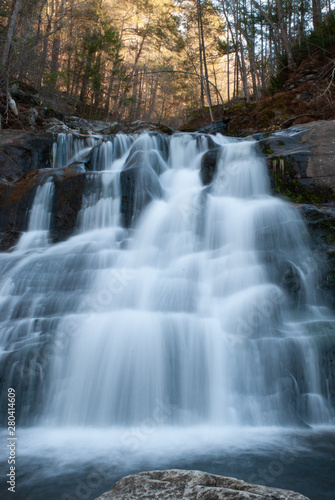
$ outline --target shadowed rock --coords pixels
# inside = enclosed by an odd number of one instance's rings
[[[217,163],[220,152],[220,148],[218,146],[217,148],[209,150],[202,156],[201,162],[200,177],[203,185],[209,185],[213,180],[217,171]]]
[[[141,211],[151,200],[161,198],[163,192],[157,175],[163,171],[165,164],[160,156],[157,152],[153,151],[148,152],[135,150],[129,155],[123,170],[120,175],[121,204],[120,208],[123,226],[127,228],[131,226],[133,219],[137,217]]]
[[[78,214],[81,208],[83,194],[87,186],[92,180],[95,175],[94,173],[86,173],[82,164],[76,163],[64,169],[43,169],[30,172],[14,183],[6,183],[0,184],[0,250],[8,250],[16,243],[22,232],[27,230],[30,210],[32,206],[37,188],[51,177],[54,181],[55,187],[52,209],[52,215],[50,224],[51,230],[51,238],[53,242],[60,241],[71,235],[75,227]]]
[[[51,155],[53,140],[53,135],[50,133],[41,135],[37,135],[20,131],[1,131],[0,140],[0,181],[11,181],[16,180],[33,170],[42,169],[51,167]]]

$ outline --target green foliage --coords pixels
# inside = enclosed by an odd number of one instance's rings
[[[313,204],[324,203],[334,199],[334,195],[331,189],[317,188],[310,188],[298,181],[295,170],[291,164],[289,158],[276,158],[272,157],[270,164],[270,175],[271,187],[274,194],[279,194],[296,203],[304,203]],[[273,161],[284,162],[285,167],[283,172],[280,172],[278,168],[274,171],[272,167],[273,165]]]
[[[216,37],[217,49],[220,55],[226,55],[227,53],[231,54],[235,52],[235,48],[232,43],[230,43],[228,44],[226,40],[223,40]]]

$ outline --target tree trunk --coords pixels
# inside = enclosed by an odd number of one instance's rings
[[[244,93],[246,97],[247,102],[251,101],[250,100],[250,96],[248,87],[248,83],[246,67],[244,54],[244,50],[242,40],[240,40],[241,48],[241,62],[242,78]]]
[[[288,38],[286,24],[284,20],[282,4],[282,0],[276,0],[276,4],[278,17],[278,21],[282,43],[287,56],[289,69],[293,69],[295,65],[292,52],[291,45]]]
[[[60,37],[58,33],[54,37],[52,45],[51,62],[50,68],[51,70],[51,76],[52,80],[51,87],[55,91],[58,77],[59,64],[60,44]]]
[[[202,109],[204,106],[204,83],[203,64],[203,53],[202,48],[203,50],[201,38],[200,16],[200,0],[197,0],[197,13],[198,33],[199,53],[200,69],[201,89],[201,105]]]
[[[316,29],[321,25],[322,21],[322,17],[321,4],[320,0],[312,0],[312,6],[313,20],[313,24],[314,30]]]
[[[9,22],[6,39],[2,58],[2,65],[5,70],[6,70],[8,65],[11,46],[17,19],[21,4],[23,0],[16,0],[14,4],[14,5],[11,17]]]
[[[229,51],[230,53],[229,44],[229,29],[227,29],[227,69],[227,98],[229,103],[230,101],[230,64]]]
[[[204,39],[203,24],[202,9],[201,0],[198,0],[199,6],[199,16],[200,26],[201,42],[203,57],[204,71],[205,75],[204,75],[206,80],[205,83],[206,90],[206,94],[208,101],[208,105],[210,110],[211,118],[212,116],[211,109],[212,105],[211,98],[209,83],[208,70],[206,55],[205,41]]]

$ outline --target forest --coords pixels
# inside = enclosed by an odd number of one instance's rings
[[[141,120],[168,124],[175,127],[185,122],[194,110],[207,107],[210,113],[216,107],[241,99],[247,102],[258,99],[267,94],[285,71],[293,69],[298,60],[316,47],[321,47],[328,43],[327,37],[335,37],[334,20],[331,0],[0,0],[0,87],[2,120],[6,121],[6,114],[16,112],[11,94],[24,85],[34,90],[41,104],[51,107],[64,113],[111,121],[128,121]]]

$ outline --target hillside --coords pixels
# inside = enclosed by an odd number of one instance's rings
[[[262,132],[273,131],[294,125],[319,120],[329,120],[335,118],[335,43],[324,49],[315,49],[304,57],[296,66],[294,70],[290,72],[286,69],[273,80],[272,87],[269,91],[272,95],[264,96],[261,100],[247,102],[243,99],[238,99],[226,107],[223,112],[221,107],[214,110],[216,119],[222,119],[227,126],[228,134],[234,136],[245,136]],[[186,130],[198,129],[210,123],[208,108],[193,114],[190,120],[182,128]]]

